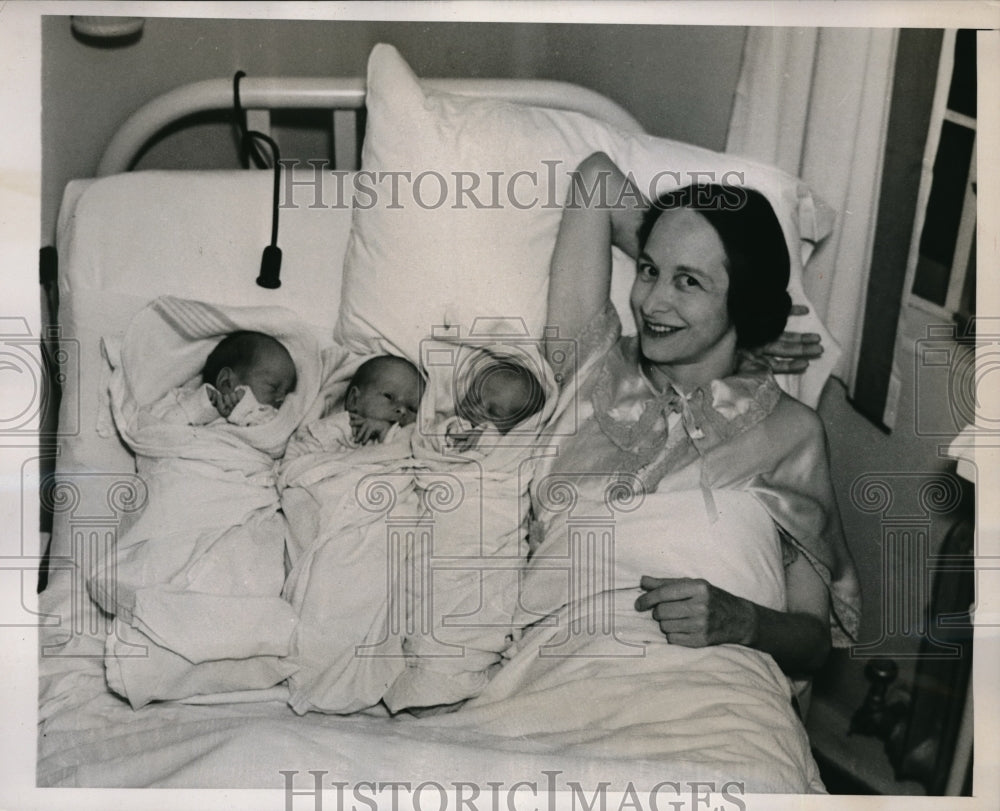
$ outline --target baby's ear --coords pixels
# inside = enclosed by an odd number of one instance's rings
[[[222,393],[230,393],[238,384],[235,372],[229,367],[223,367],[219,372],[215,381],[215,388]]]
[[[356,405],[360,393],[358,386],[351,386],[348,390],[345,399],[345,410],[352,410]]]

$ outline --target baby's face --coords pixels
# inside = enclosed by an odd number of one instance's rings
[[[470,386],[468,391],[458,405],[457,414],[475,425],[490,423],[502,434],[506,434],[529,415],[531,389],[527,380],[522,376],[510,370],[502,369],[494,369],[488,371]]]
[[[407,426],[415,421],[420,398],[420,378],[416,372],[401,365],[392,365],[379,371],[374,378],[364,385],[352,389],[349,393],[346,405],[349,413],[367,419],[376,419]]]
[[[257,401],[261,404],[280,408],[288,393],[294,390],[297,379],[296,369],[291,357],[285,348],[279,345],[268,345],[258,349],[253,364],[248,368],[236,374],[239,385],[246,385],[252,392]]]

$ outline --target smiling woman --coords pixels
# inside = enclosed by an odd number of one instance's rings
[[[659,241],[654,227],[664,213],[679,216],[692,215],[703,220],[720,242],[723,254],[722,264],[727,286],[725,306],[736,332],[737,348],[756,349],[778,338],[785,326],[792,305],[787,291],[790,275],[790,259],[781,226],[770,204],[762,194],[751,188],[713,184],[701,184],[685,187],[661,196],[647,209],[637,235],[638,241],[650,250],[650,243]],[[692,227],[684,240],[695,239],[695,231]],[[679,242],[683,228],[677,234],[669,243]],[[702,253],[701,262],[706,262],[712,254]],[[702,268],[701,285],[708,281]]]
[[[583,161],[565,208],[551,267],[548,322],[579,342],[575,388],[582,428],[562,440],[550,474],[580,480],[587,475],[634,476],[640,493],[700,487],[710,522],[719,518],[715,495],[729,490],[748,492],[769,515],[783,547],[773,547],[784,563],[781,600],[764,600],[750,588],[738,595],[717,586],[712,571],[676,569],[671,577],[647,568],[636,582],[619,584],[636,592],[635,609],[649,612],[669,642],[694,647],[734,643],[769,653],[788,674],[810,673],[823,663],[833,640],[844,644],[857,632],[858,606],[857,578],[843,539],[830,484],[822,425],[811,410],[781,393],[767,367],[747,351],[779,337],[789,312],[789,257],[781,228],[767,199],[749,188],[687,187],[650,204],[637,195],[622,194],[628,178],[601,152]],[[638,260],[630,301],[639,336],[621,339],[621,324],[607,303],[613,243]],[[632,200],[628,205],[602,205],[591,191],[599,184],[611,193],[603,200]],[[539,545],[559,521],[542,510]],[[671,538],[660,540],[670,550]]]
[[[704,216],[690,209],[675,209],[662,213],[649,230],[637,262],[637,271],[630,298],[630,305],[641,339],[645,369],[661,387],[672,382],[684,387],[695,387],[704,381],[730,374],[734,367],[737,332],[727,308],[729,280],[727,255],[719,235]]]

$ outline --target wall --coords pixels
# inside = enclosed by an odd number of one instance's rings
[[[744,28],[588,25],[224,20],[148,18],[140,41],[121,48],[95,48],[73,39],[68,17],[46,17],[43,22],[42,102],[43,106],[43,202],[42,245],[51,242],[61,192],[69,180],[93,175],[105,142],[126,117],[146,101],[177,86],[206,78],[230,77],[239,68],[254,76],[364,75],[367,52],[377,41],[394,43],[419,76],[530,77],[572,81],[602,92],[628,109],[652,133],[719,149],[724,145],[745,35]],[[238,167],[231,131],[226,124],[204,122],[185,134],[172,135],[143,158],[142,168]]]

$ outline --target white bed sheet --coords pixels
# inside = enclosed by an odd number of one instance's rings
[[[769,671],[732,649],[708,669],[697,665],[701,652],[686,652],[685,661],[668,670],[655,655],[636,660],[628,678],[600,678],[602,660],[592,660],[571,680],[545,678],[546,660],[537,658],[538,668],[501,675],[528,687],[497,686],[510,694],[494,702],[488,697],[456,713],[422,718],[374,713],[354,716],[294,715],[277,688],[272,699],[203,705],[168,702],[135,710],[105,689],[101,637],[80,635],[41,662],[41,713],[38,779],[39,786],[90,787],[283,788],[282,770],[326,770],[333,779],[355,785],[370,780],[469,781],[484,787],[491,781],[511,785],[523,779],[546,783],[542,770],[562,772],[558,779],[592,787],[609,780],[612,791],[626,791],[629,784],[647,792],[661,780],[702,781],[720,786],[737,781],[745,793],[798,793],[823,790],[802,730],[791,730],[786,712],[774,715],[778,724],[762,723],[782,700]],[[57,587],[42,594],[41,608],[52,613],[66,612],[71,593]],[[43,629],[43,645],[60,637],[61,630]],[[721,727],[712,718],[727,718]]]

